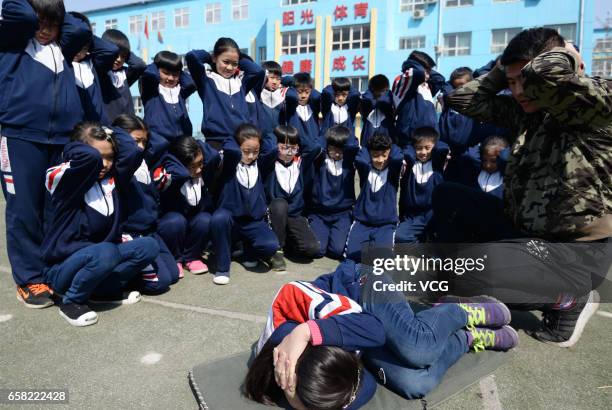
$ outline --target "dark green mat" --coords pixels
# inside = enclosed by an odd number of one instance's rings
[[[200,409],[223,410],[260,410],[270,408],[248,400],[241,394],[241,385],[246,374],[250,352],[239,354],[209,363],[202,364],[195,367],[189,373],[189,382]],[[408,401],[379,385],[375,396],[364,409],[380,410],[389,409],[402,409],[413,410],[433,407],[447,401],[455,395],[493,372],[512,357],[512,353],[503,353],[487,351],[476,354],[472,353],[466,355],[449,370],[442,381],[425,399]],[[475,403],[475,408],[481,405]]]

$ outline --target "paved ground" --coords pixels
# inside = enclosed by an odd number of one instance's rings
[[[69,388],[70,406],[55,405],[50,408],[121,408],[194,409],[196,404],[187,382],[187,371],[196,364],[214,360],[248,349],[259,335],[270,300],[280,285],[294,279],[311,279],[334,268],[332,260],[320,260],[306,265],[289,263],[287,275],[247,272],[238,265],[232,265],[232,284],[224,287],[214,286],[210,275],[194,276],[189,274],[166,295],[146,299],[138,304],[99,312],[100,319],[97,325],[79,329],[69,326],[54,307],[38,311],[25,308],[17,302],[6,253],[3,228],[0,238],[0,388],[31,389]],[[571,349],[563,350],[538,343],[521,331],[521,344],[513,360],[490,377],[475,385],[443,405],[441,409],[612,409],[612,319],[597,314],[589,324],[579,345]],[[523,315],[521,322],[529,322],[529,316]],[[612,312],[612,306],[603,306],[604,310]],[[23,408],[38,408],[31,404]]]

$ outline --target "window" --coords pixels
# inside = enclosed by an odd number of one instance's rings
[[[360,91],[361,92],[363,92],[367,91],[368,87],[368,77],[366,76],[357,76],[353,77],[345,77],[345,78],[349,79],[353,88]],[[331,78],[332,81],[335,78]]]
[[[213,3],[211,4],[207,4],[206,6],[205,17],[205,22],[208,24],[217,24],[221,22],[221,3]]]
[[[189,8],[177,8],[179,9],[175,9],[175,27],[178,28],[187,27],[189,24]]]
[[[343,50],[352,49],[369,48],[370,44],[370,28],[369,23],[365,25],[343,26],[333,28],[332,47],[333,50]]]
[[[118,27],[118,23],[117,19],[109,19],[105,21],[105,30],[112,29],[117,29]]]
[[[267,47],[263,46],[265,47],[259,47],[259,62],[262,62],[267,60]]]
[[[449,7],[468,6],[474,5],[473,4],[473,0],[446,0],[446,6]]]
[[[283,55],[309,53],[315,52],[315,30],[305,30],[303,31],[294,31],[282,33],[282,43],[281,52]]]
[[[443,56],[452,56],[469,55],[471,50],[471,32],[464,32],[460,33],[454,33],[444,34],[444,43]]]
[[[612,58],[603,59],[593,60],[592,64],[593,66],[592,71],[592,75],[602,77],[608,79],[612,79]]]
[[[282,6],[294,5],[308,3],[314,2],[317,0],[282,0]]]
[[[415,36],[413,37],[401,37],[399,41],[399,49],[410,49],[425,48],[426,36]]]
[[[596,40],[596,44],[594,49],[593,52],[595,53],[608,52],[612,52],[612,37],[608,37],[604,38],[601,38]]]
[[[400,12],[413,12],[416,10],[425,10],[427,6],[428,2],[428,0],[400,0]]]
[[[506,29],[498,29],[492,30],[491,53],[495,54],[502,53],[511,39],[516,35],[523,29],[520,28],[510,28]]]
[[[157,31],[164,30],[166,29],[166,25],[165,12],[161,11],[157,12],[153,12],[151,15],[151,27],[153,31]]]
[[[232,0],[232,20],[243,20],[248,18],[248,0]]]
[[[143,30],[143,26],[142,15],[139,15],[135,16],[130,16],[129,19],[129,30],[130,34],[138,34],[142,32]]]
[[[556,29],[559,33],[567,41],[572,43],[576,41],[576,24],[561,24],[559,25],[545,25],[544,27]]]
[[[94,22],[91,23],[92,32],[95,36],[96,32],[96,23]]]
[[[144,115],[144,108],[143,106],[141,97],[137,96],[138,97],[133,97],[133,101],[134,109],[136,115],[140,116]]]

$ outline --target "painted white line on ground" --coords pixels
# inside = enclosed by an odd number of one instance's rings
[[[13,317],[13,315],[9,314],[0,314],[0,322],[5,322],[11,320]]]
[[[612,313],[610,312],[600,310],[596,313],[599,315],[603,317],[610,318],[612,318]]]
[[[262,316],[230,311],[213,309],[190,305],[160,300],[147,297],[143,297],[142,302],[160,305],[166,307],[211,315],[257,323],[266,323],[267,319],[266,317]]]
[[[482,396],[483,406],[484,410],[502,410],[502,406],[499,399],[497,385],[495,381],[494,375],[490,375],[480,381],[479,385]]]
[[[142,364],[151,365],[158,363],[161,360],[162,356],[161,354],[154,352],[150,352],[143,356],[140,361]]]

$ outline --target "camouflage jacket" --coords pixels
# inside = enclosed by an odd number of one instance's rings
[[[525,96],[535,102],[542,110],[533,114],[526,114],[510,95],[496,95],[507,86],[504,70],[496,67],[489,73],[470,82],[445,97],[446,103],[459,112],[484,122],[490,122],[510,129],[514,140],[505,173],[505,209],[517,229],[529,236],[535,236],[554,241],[573,240],[585,236],[585,228],[595,221],[609,221],[612,214],[612,85],[599,78],[591,78],[576,74],[575,58],[563,48],[556,48],[537,57],[522,69]],[[608,223],[598,236],[612,236]]]

